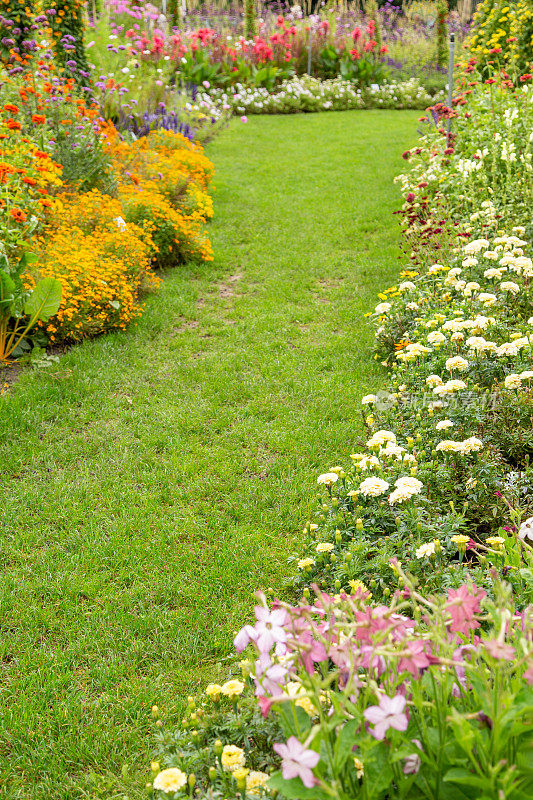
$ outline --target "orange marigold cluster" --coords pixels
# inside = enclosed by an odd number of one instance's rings
[[[64,287],[61,306],[57,315],[42,325],[52,341],[67,340],[74,341],[115,328],[123,328],[142,313],[142,294],[160,284],[153,267],[171,266],[188,259],[213,260],[212,248],[205,231],[205,222],[213,213],[208,187],[214,169],[201,147],[174,133],[156,133],[130,144],[121,140],[109,124],[104,132],[117,180],[117,197],[112,197],[96,189],[84,194],[67,192],[55,197],[50,221],[37,242],[38,259],[25,279],[28,286],[40,277],[56,277]]]

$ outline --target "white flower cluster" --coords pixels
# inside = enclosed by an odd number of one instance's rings
[[[209,101],[219,106],[225,111],[232,111],[237,114],[272,114],[355,109],[373,107],[423,109],[435,101],[416,79],[398,83],[376,84],[368,88],[360,88],[348,81],[338,78],[322,80],[306,75],[290,78],[272,90],[262,87],[254,87],[237,83],[232,89],[211,88],[199,96],[198,103]]]

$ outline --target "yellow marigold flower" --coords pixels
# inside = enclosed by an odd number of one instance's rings
[[[153,782],[153,788],[169,794],[176,792],[183,788],[187,782],[187,775],[177,768],[169,768],[160,772],[155,778]]]
[[[232,679],[227,682],[221,687],[221,691],[224,696],[231,698],[241,695],[244,689],[244,683],[236,679]]]
[[[270,776],[264,772],[251,770],[247,776],[246,781],[246,793],[255,796],[260,796],[261,790],[266,788],[266,784]]]
[[[210,684],[205,688],[205,693],[210,699],[215,701],[219,698],[222,691],[222,687],[217,684]]]
[[[504,538],[497,536],[490,536],[485,541],[488,546],[493,548],[497,550],[500,549],[505,542]]]
[[[245,763],[245,757],[244,750],[234,745],[225,745],[223,748],[221,758],[221,763],[225,772],[233,772],[239,768],[244,767]]]

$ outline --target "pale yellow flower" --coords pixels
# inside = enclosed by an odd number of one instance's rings
[[[170,794],[178,791],[186,785],[187,781],[187,775],[177,768],[169,768],[160,772],[155,778],[153,782],[153,788]]]
[[[245,757],[244,750],[234,745],[225,745],[222,752],[221,759],[221,763],[224,771],[233,773],[236,769],[238,769],[245,766]]]
[[[236,679],[233,679],[228,681],[221,687],[221,691],[224,696],[231,698],[241,695],[244,689],[244,683]]]
[[[266,788],[266,784],[270,776],[267,773],[259,771],[250,771],[246,779],[246,793],[255,796],[259,796],[262,789]]]
[[[209,684],[205,690],[205,694],[212,700],[217,700],[221,694],[222,688],[219,684]]]

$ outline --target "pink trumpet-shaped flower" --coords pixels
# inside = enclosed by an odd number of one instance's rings
[[[291,736],[285,744],[278,743],[273,745],[274,750],[282,757],[282,773],[284,779],[289,780],[296,777],[300,777],[305,787],[312,788],[318,782],[313,774],[312,770],[317,764],[320,758],[319,754],[315,751],[306,749],[295,736]]]
[[[391,727],[399,731],[405,731],[408,726],[408,719],[404,711],[406,704],[406,699],[399,694],[392,698],[382,694],[379,698],[379,705],[367,708],[364,712],[364,718],[374,726],[372,733],[376,739],[380,740],[384,739],[387,730]]]

